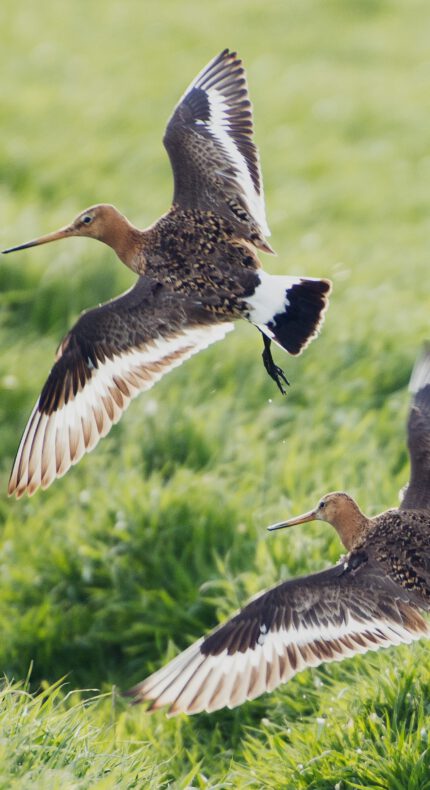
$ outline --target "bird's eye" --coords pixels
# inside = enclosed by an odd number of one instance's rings
[[[318,507],[320,508],[318,509],[322,509],[324,508],[326,503],[325,502],[324,500],[321,500]]]
[[[91,215],[85,215],[83,218],[83,223],[88,225],[89,224],[92,222],[93,218]]]

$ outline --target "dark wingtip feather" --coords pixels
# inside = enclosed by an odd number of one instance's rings
[[[129,701],[131,704],[136,705],[140,704],[145,701],[145,698],[141,695],[140,690],[143,684],[140,683],[126,690],[121,691],[121,696]]]

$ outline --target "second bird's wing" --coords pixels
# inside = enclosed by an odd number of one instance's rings
[[[7,493],[20,497],[26,492],[31,496],[39,487],[47,488],[55,478],[61,476],[86,453],[90,451],[120,418],[132,399],[140,392],[148,389],[166,373],[200,350],[220,339],[234,327],[231,323],[216,323],[210,312],[206,311],[198,300],[176,294],[148,277],[141,277],[133,288],[116,299],[83,314],[61,344],[54,364],[25,429],[14,463]]]
[[[232,708],[273,689],[307,667],[315,666],[325,661],[339,661],[354,654],[411,641],[429,634],[427,625],[417,610],[409,603],[408,594],[376,570],[372,571],[366,564],[357,570],[348,571],[343,563],[324,572],[286,582],[261,595],[250,603],[238,614],[204,638],[200,639],[162,668],[126,693],[136,702],[151,701],[151,710],[168,705],[168,714],[211,712],[226,706]]]
[[[410,390],[413,396],[410,408],[407,427],[409,453],[410,457],[410,480],[406,488],[401,505],[401,509],[430,509],[430,348],[426,348],[415,364],[410,381]]]
[[[258,151],[252,139],[253,132],[252,109],[248,94],[244,68],[235,53],[225,50],[212,60],[191,84],[175,109],[166,129],[164,143],[170,158],[174,176],[174,202],[183,208],[199,208],[205,210],[214,210],[239,222],[253,226],[262,239],[270,234],[265,215],[263,186]]]

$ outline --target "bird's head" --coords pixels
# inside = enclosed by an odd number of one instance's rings
[[[79,236],[94,238],[107,244],[113,248],[120,259],[130,267],[134,268],[133,264],[136,242],[136,237],[139,233],[115,207],[109,204],[97,204],[80,213],[71,223],[51,233],[39,237],[23,244],[3,250],[3,255],[28,248],[37,246],[68,237]]]
[[[324,521],[332,525],[337,531],[345,547],[350,550],[362,535],[364,529],[368,526],[369,522],[359,508],[354,499],[344,492],[332,492],[325,495],[314,509],[291,519],[271,525],[268,529],[273,530],[284,528],[311,521],[317,520]]]
[[[107,204],[98,204],[91,207],[82,212],[69,224],[51,233],[39,237],[23,244],[3,250],[3,254],[5,254],[40,245],[71,236],[83,236],[95,238],[102,241],[108,236],[110,227],[125,219],[117,210],[114,206]]]

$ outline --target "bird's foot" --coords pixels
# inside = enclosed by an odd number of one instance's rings
[[[265,368],[270,377],[274,380],[282,394],[285,395],[286,393],[283,383],[289,386],[289,382],[281,368],[274,362],[271,351],[271,340],[267,336],[263,335],[264,347],[262,357]]]

